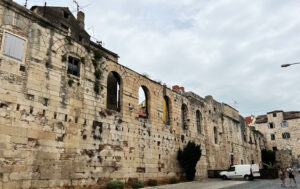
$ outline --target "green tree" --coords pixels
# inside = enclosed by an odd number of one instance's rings
[[[201,154],[201,150],[200,145],[198,145],[193,142],[189,141],[187,145],[185,146],[183,150],[182,150],[179,148],[177,156],[177,160],[178,160],[181,167],[184,170],[185,174],[187,180],[191,181],[194,179],[196,171],[196,165],[199,160],[200,160]]]
[[[269,166],[267,165],[274,165],[276,157],[275,156],[275,152],[273,151],[264,149],[264,150],[261,151],[262,161],[265,168]]]

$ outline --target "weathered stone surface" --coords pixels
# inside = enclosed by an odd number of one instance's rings
[[[196,179],[207,177],[207,169],[226,169],[230,164],[251,163],[261,163],[260,149],[264,147],[264,140],[263,136],[249,128],[240,117],[238,111],[225,104],[215,101],[211,95],[203,98],[191,92],[180,94],[129,69],[117,63],[118,56],[99,45],[89,41],[81,41],[68,38],[68,31],[40,17],[34,11],[30,11],[12,2],[0,1],[0,24],[0,41],[6,43],[2,38],[9,32],[25,40],[24,53],[22,60],[14,59],[4,54],[2,44],[0,51],[0,188],[43,188],[76,187],[81,188],[92,185],[102,185],[113,179],[131,182],[136,179],[145,181],[149,179],[166,180],[175,176],[182,177],[182,172],[176,159],[178,149],[184,147],[190,140],[201,145],[202,155],[197,165]],[[120,101],[114,104],[118,107],[108,105],[112,97],[107,91],[111,88],[108,77],[110,73],[118,74],[120,87]],[[147,89],[148,101],[148,117],[141,117],[139,105],[139,89],[142,85]],[[80,75],[68,74],[68,62],[70,57],[79,60]],[[169,121],[164,123],[164,96],[169,100]],[[182,109],[183,103],[186,108],[183,119]],[[99,78],[95,77],[95,69],[99,72]],[[72,37],[79,35],[72,30]],[[95,51],[100,53],[97,58]],[[198,120],[197,114],[201,115]]]

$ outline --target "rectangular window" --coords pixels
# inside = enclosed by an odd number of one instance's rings
[[[275,128],[274,123],[270,123],[269,122],[268,127],[271,129]]]
[[[79,77],[80,75],[80,64],[79,59],[77,59],[73,57],[69,56],[68,59],[68,74],[71,74]]]
[[[23,57],[24,48],[25,44],[25,40],[9,33],[5,33],[4,51],[4,55],[8,56],[15,59],[22,61]]]
[[[282,133],[282,137],[283,139],[287,139],[290,138],[290,133]]]
[[[273,134],[271,134],[271,140],[275,140],[275,135]]]
[[[275,111],[273,114],[273,117],[277,117],[277,115]]]
[[[288,122],[286,121],[284,121],[280,123],[281,127],[288,127]]]

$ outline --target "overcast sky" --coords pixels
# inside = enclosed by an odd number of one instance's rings
[[[187,91],[192,91],[203,97],[210,94],[217,100],[228,104],[236,108],[243,116],[263,114],[269,111],[281,109],[285,111],[300,110],[300,65],[296,65],[286,68],[280,68],[281,64],[296,62],[300,61],[300,0],[294,0],[209,0],[111,0],[107,1],[93,0],[78,0],[79,4],[86,15],[86,30],[96,39],[102,41],[105,47],[121,56],[118,62],[140,73],[147,73],[152,79],[161,81],[169,86],[176,85],[184,86]],[[76,16],[76,7],[72,0],[47,0],[47,6],[68,6]],[[28,0],[28,7],[35,5],[43,5],[46,0]],[[26,0],[14,0],[23,5]]]

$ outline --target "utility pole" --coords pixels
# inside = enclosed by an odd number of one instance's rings
[[[29,0],[25,0],[25,2],[24,7],[27,8],[27,1]]]

